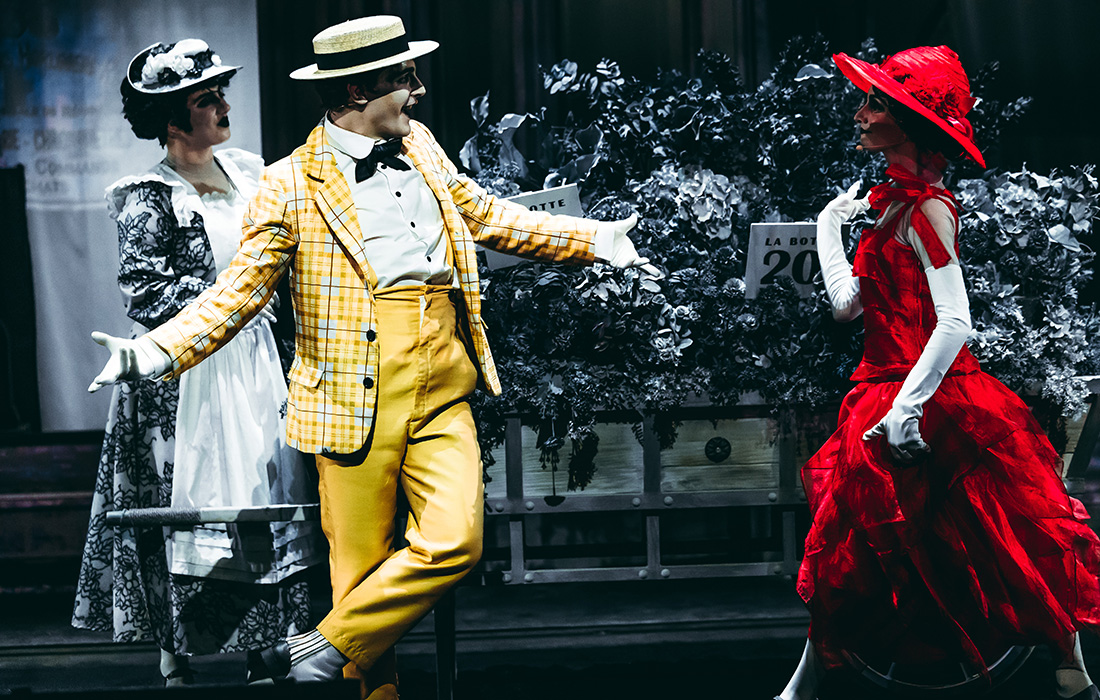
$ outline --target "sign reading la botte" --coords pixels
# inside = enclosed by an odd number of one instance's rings
[[[508,201],[522,205],[532,211],[542,211],[552,214],[560,214],[580,217],[584,216],[579,196],[578,186],[574,183],[532,192],[526,192],[506,199]],[[497,269],[511,266],[523,261],[523,259],[484,248],[479,246],[479,250],[485,254],[486,260],[490,269]]]
[[[775,283],[776,279],[781,276],[791,278],[796,288],[804,298],[812,295],[814,278],[821,269],[816,250],[816,224],[811,222],[752,223],[747,253],[745,282],[747,298],[755,298],[762,288]]]
[[[524,193],[510,197],[508,201],[523,205],[532,211],[543,211],[553,214],[562,214],[579,217],[583,216],[577,185],[573,183],[565,185],[542,190]]]

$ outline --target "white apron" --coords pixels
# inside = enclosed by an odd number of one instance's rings
[[[309,503],[317,499],[300,453],[285,444],[285,422],[287,388],[269,323],[259,315],[222,349],[180,376],[171,507],[236,506]],[[318,522],[272,523],[213,524],[172,531],[169,549],[169,568],[172,573],[271,584],[325,559]],[[184,182],[183,192],[173,192],[173,205],[178,195],[187,198],[182,207],[201,213],[218,273],[226,267],[240,244],[242,218],[258,181],[255,158],[241,164],[232,151],[219,153],[217,158],[237,189],[227,195],[215,194],[201,195],[164,165],[162,174]]]

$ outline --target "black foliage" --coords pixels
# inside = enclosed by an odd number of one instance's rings
[[[806,300],[787,282],[767,287],[757,299],[745,299],[745,251],[752,222],[813,220],[823,205],[857,178],[870,185],[883,179],[884,162],[856,151],[853,116],[863,97],[832,65],[830,49],[821,37],[791,40],[769,78],[757,87],[747,87],[726,55],[702,51],[696,78],[664,70],[651,82],[624,75],[607,59],[586,73],[567,60],[544,71],[548,108],[538,115],[508,115],[495,124],[488,121],[488,95],[471,104],[478,131],[463,150],[462,162],[482,186],[499,195],[577,181],[588,216],[606,221],[639,214],[632,240],[665,273],[663,280],[600,265],[582,269],[533,263],[483,273],[485,309],[504,395],[474,400],[486,459],[503,438],[503,417],[511,411],[561,423],[571,448],[569,488],[583,487],[594,477],[596,444],[593,422],[599,409],[658,415],[654,424],[665,447],[676,438],[672,411],[700,395],[719,406],[760,399],[773,408],[818,406],[841,398],[862,350],[861,324],[835,324],[820,289]],[[1098,190],[1090,166],[1042,176],[1028,172],[984,171],[961,161],[946,174],[964,209],[961,240],[975,322],[972,349],[992,372],[1016,390],[1038,390],[1056,411],[1068,416],[1080,409],[1084,391],[1078,375],[1100,373],[1100,350],[1089,345],[1099,325],[1092,300],[1078,297],[1090,278]],[[1027,98],[1004,103],[981,99],[996,73],[996,64],[978,70],[971,85],[979,102],[970,116],[984,149],[990,153],[1027,106]],[[512,141],[520,129],[537,148],[531,159],[520,154]],[[857,56],[875,63],[884,59],[869,40]]]

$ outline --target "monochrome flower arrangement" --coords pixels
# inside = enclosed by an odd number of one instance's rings
[[[884,163],[856,151],[852,117],[862,95],[832,67],[828,45],[819,37],[791,41],[769,78],[756,88],[746,86],[726,55],[702,51],[699,78],[665,70],[649,81],[623,76],[617,64],[604,60],[588,74],[566,60],[544,71],[545,108],[538,113],[490,121],[488,95],[471,102],[477,131],[462,150],[461,162],[481,185],[501,196],[575,181],[588,216],[608,220],[640,215],[632,240],[667,276],[653,281],[638,271],[606,267],[570,268],[532,263],[483,272],[484,308],[504,389],[503,396],[475,399],[485,459],[503,438],[503,416],[513,412],[535,416],[556,427],[546,450],[571,445],[569,488],[584,487],[592,477],[598,441],[593,421],[597,410],[617,411],[640,422],[643,412],[654,412],[663,445],[675,440],[675,409],[700,397],[721,407],[752,398],[775,408],[814,409],[838,401],[850,387],[848,378],[862,354],[862,325],[833,322],[820,284],[808,299],[782,278],[753,299],[745,298],[745,256],[752,222],[812,221],[827,201],[859,178],[869,185],[883,180]],[[1089,165],[1056,173],[985,171],[966,161],[952,166],[946,180],[963,207],[961,245],[975,325],[970,347],[989,371],[1015,390],[1039,395],[1055,417],[1080,412],[1086,388],[1077,377],[1100,373],[1100,347],[1089,342],[1100,328],[1095,304],[1084,292],[1091,283],[1099,187]],[[1000,102],[983,98],[996,70],[995,63],[977,72],[971,86],[979,101],[970,116],[987,155],[995,154],[1000,137],[1026,109],[1028,99]],[[876,63],[883,59],[869,40],[857,56]],[[853,223],[851,245],[869,219]]]
[[[1085,394],[1079,376],[1096,374],[1099,349],[1092,340],[1098,337],[1100,318],[1096,312],[1093,272],[1095,236],[1093,224],[1100,206],[1100,189],[1090,167],[1078,167],[1043,177],[1024,168],[1017,172],[996,172],[985,178],[961,180],[955,190],[963,209],[961,253],[967,276],[974,328],[969,345],[988,371],[1018,391],[1036,393],[1063,417],[1081,413]]]

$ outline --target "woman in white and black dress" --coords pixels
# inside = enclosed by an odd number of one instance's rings
[[[319,526],[313,522],[207,525],[184,529],[161,527],[109,527],[103,519],[107,511],[128,508],[268,505],[309,502],[312,487],[299,454],[284,443],[286,389],[268,314],[264,313],[207,362],[177,381],[139,380],[115,384],[103,446],[73,615],[73,626],[113,632],[115,642],[155,641],[161,648],[161,671],[167,685],[188,685],[193,679],[188,656],[263,648],[293,632],[311,627],[308,589],[299,572],[325,559]],[[248,202],[256,191],[263,164],[261,156],[238,149],[212,150],[231,136],[224,90],[239,67],[225,66],[203,40],[187,39],[171,44],[154,44],[133,58],[121,87],[124,114],[138,138],[157,139],[167,149],[165,158],[143,173],[122,178],[106,190],[109,213],[117,220],[120,262],[119,283],[135,335],[162,324],[208,287],[236,251]]]

